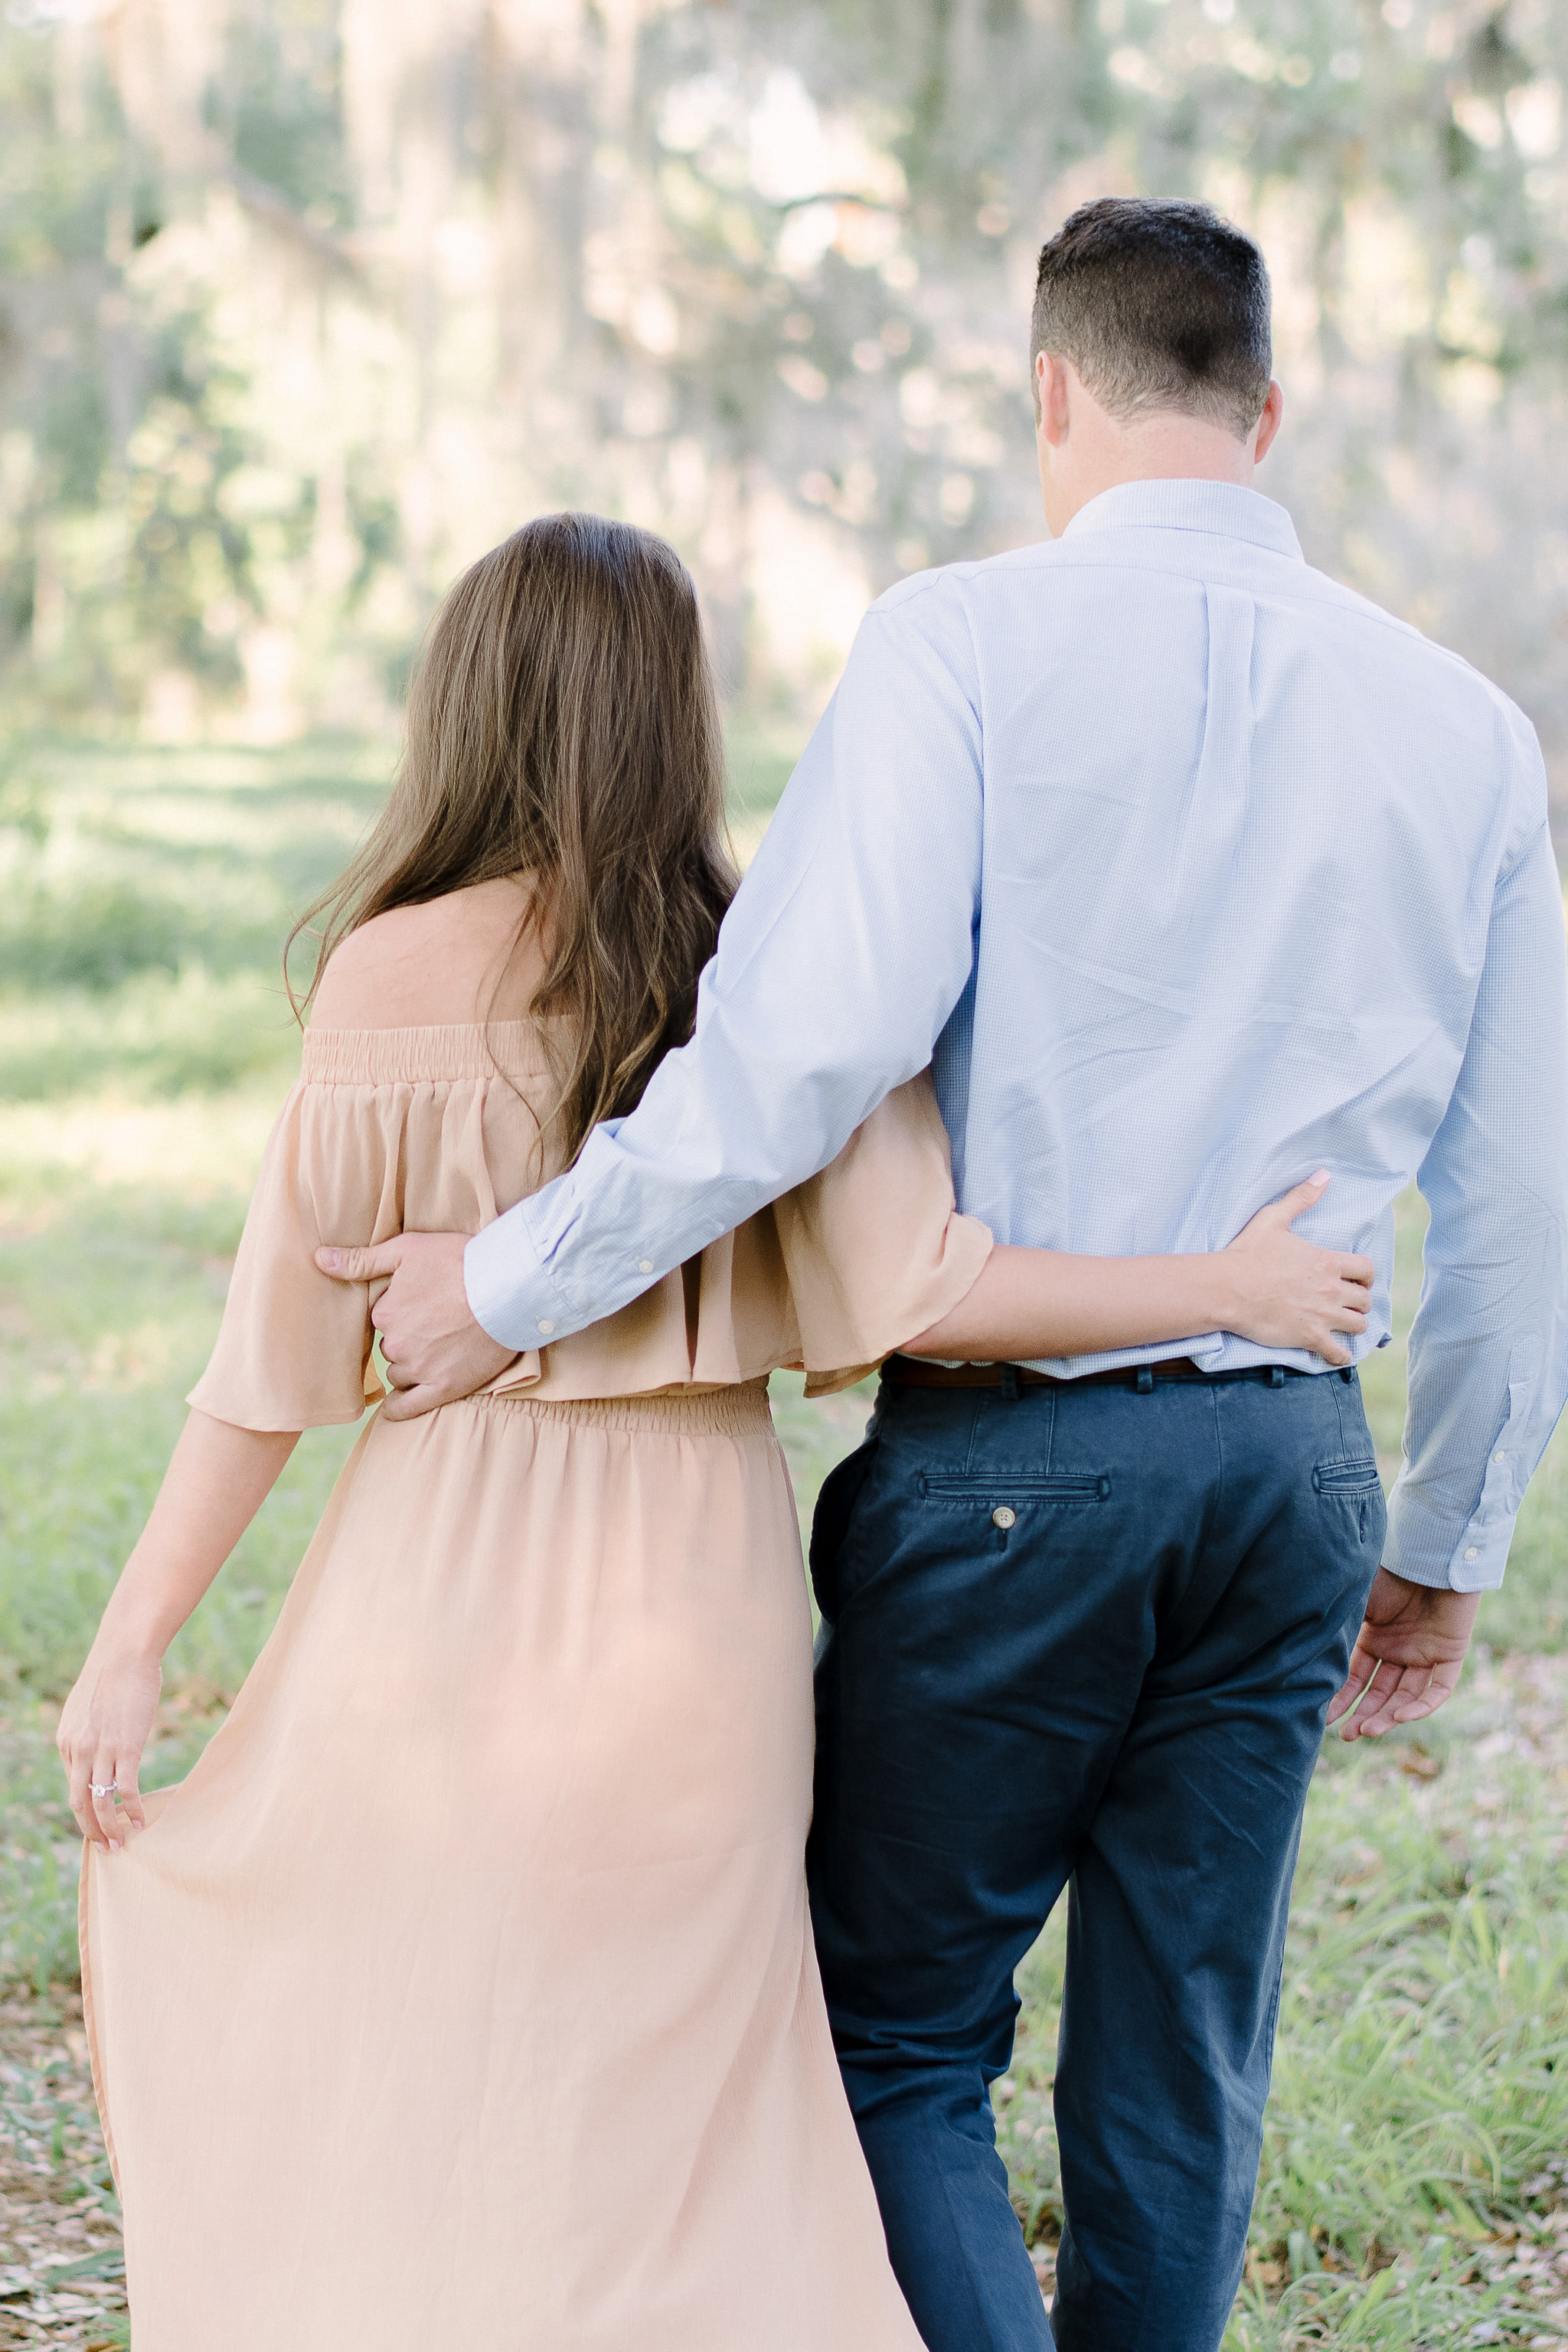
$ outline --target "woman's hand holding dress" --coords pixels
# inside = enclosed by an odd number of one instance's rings
[[[118,1850],[130,1830],[145,1826],[139,1785],[140,1767],[162,1686],[162,1659],[169,1643],[195,1606],[286,1465],[300,1433],[241,1429],[194,1409],[177,1443],[153,1512],[111,1596],[87,1660],[62,1711],[56,1742],[68,1771],[71,1809],[86,1839],[110,1851]]]
[[[117,1651],[96,1643],[62,1710],[57,1742],[68,1772],[70,1807],[85,1837],[111,1850],[145,1824],[139,1786],[140,1761],[150,1733],[163,1684],[161,1658],[131,1649]]]

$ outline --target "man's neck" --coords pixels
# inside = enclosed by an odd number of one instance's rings
[[[1254,488],[1257,469],[1247,448],[1228,436],[1215,436],[1228,441],[1228,451],[1204,452],[1190,448],[1187,435],[1163,435],[1152,426],[1146,436],[1117,464],[1076,469],[1070,485],[1051,486],[1055,495],[1047,494],[1047,517],[1054,537],[1059,537],[1077,513],[1104,492],[1126,484],[1146,481],[1187,479],[1221,482]]]
[[[1224,482],[1251,489],[1258,467],[1251,437],[1244,442],[1224,428],[1183,415],[1161,414],[1130,425],[1117,424],[1084,403],[1074,413],[1069,462],[1041,466],[1047,523],[1058,538],[1081,509],[1110,488],[1140,481],[1185,479]]]

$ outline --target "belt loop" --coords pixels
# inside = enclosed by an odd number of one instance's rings
[[[1356,1367],[1352,1364],[1349,1366],[1340,1368],[1340,1376],[1342,1381],[1348,1384],[1352,1382],[1356,1376]]]
[[[1271,1389],[1282,1389],[1285,1383],[1285,1372],[1284,1368],[1275,1365],[1268,1367],[1268,1384]]]
[[[1010,1404],[1019,1401],[1020,1388],[1017,1367],[1012,1364],[1005,1364],[1000,1367],[1002,1400]]]
[[[1136,1392],[1142,1395],[1152,1394],[1154,1385],[1154,1379],[1152,1368],[1147,1364],[1137,1368],[1135,1383]]]

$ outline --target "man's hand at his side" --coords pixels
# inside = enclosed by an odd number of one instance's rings
[[[414,1418],[475,1391],[494,1378],[515,1356],[479,1326],[468,1307],[463,1276],[464,1234],[412,1233],[370,1247],[318,1249],[314,1261],[321,1271],[342,1282],[387,1283],[372,1307],[372,1321],[380,1334],[393,1391],[382,1411],[388,1421]]]
[[[1409,1582],[1380,1566],[1369,1594],[1363,1623],[1345,1681],[1329,1706],[1329,1724],[1349,1716],[1341,1731],[1341,1738],[1376,1738],[1392,1727],[1428,1717],[1447,1701],[1457,1686],[1476,1620],[1480,1596]]]

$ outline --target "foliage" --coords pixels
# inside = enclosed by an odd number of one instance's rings
[[[1208,195],[1258,227],[1273,262],[1291,424],[1268,479],[1295,508],[1310,552],[1483,661],[1557,738],[1568,730],[1559,652],[1568,587],[1568,495],[1554,467],[1568,309],[1568,176],[1560,161],[1568,20],[1546,0],[818,0],[450,11],[416,0],[352,11],[336,0],[217,0],[180,21],[137,1],[106,19],[58,0],[17,0],[0,26],[0,695],[18,718],[93,712],[177,738],[211,718],[259,740],[315,721],[374,725],[395,693],[432,596],[507,521],[562,502],[628,513],[672,534],[698,568],[731,688],[818,698],[868,596],[902,571],[1037,537],[1023,344],[1035,247],[1073,201],[1111,189]]]

